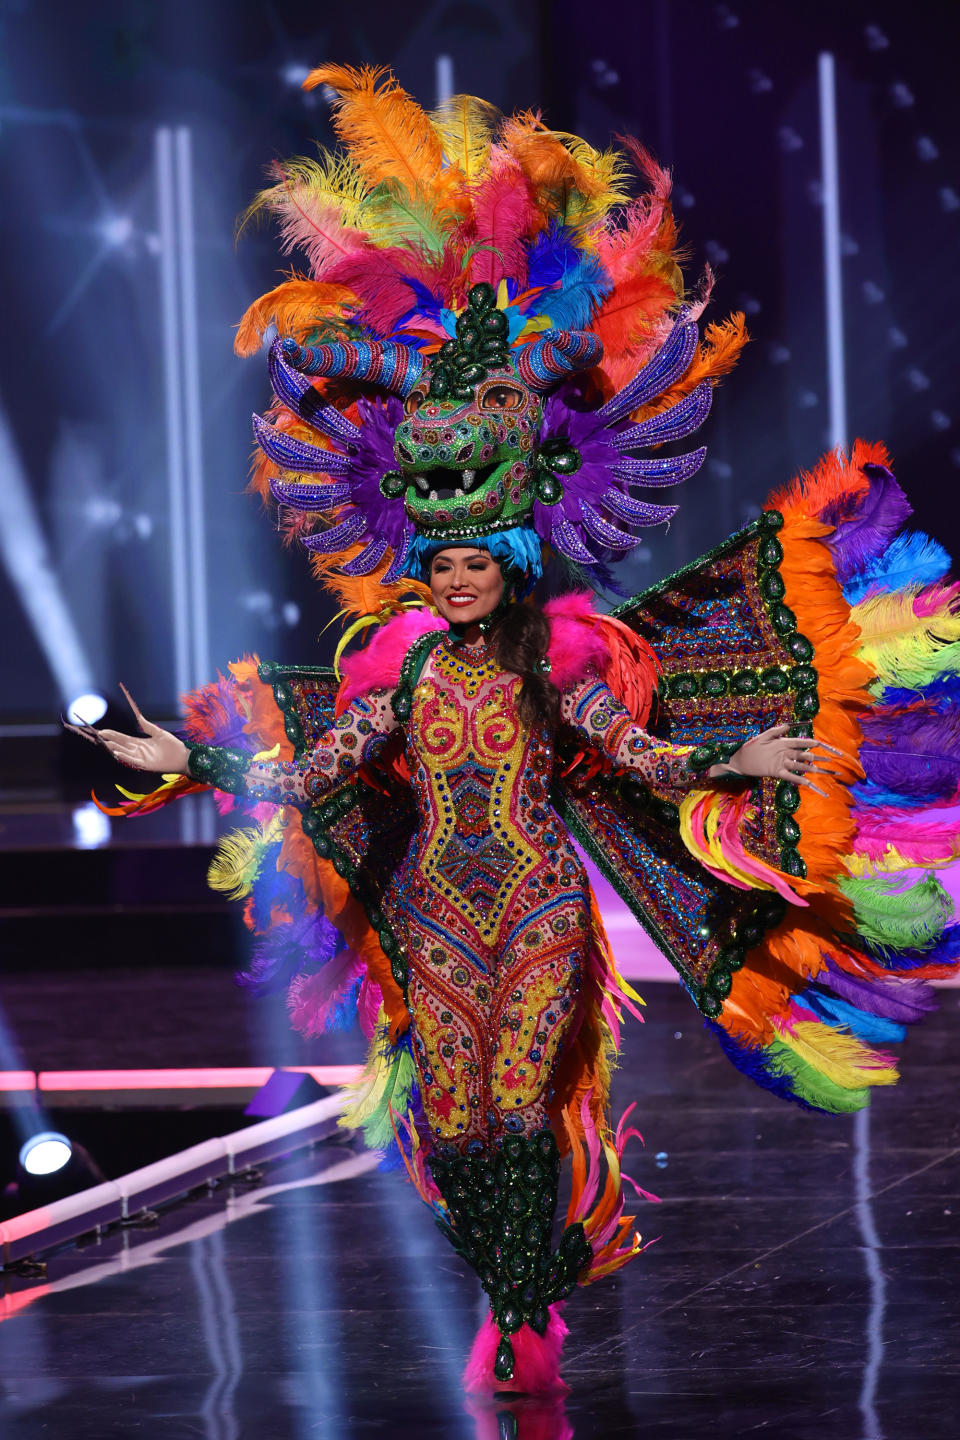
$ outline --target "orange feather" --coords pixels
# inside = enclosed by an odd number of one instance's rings
[[[352,160],[371,185],[397,180],[411,192],[432,192],[442,172],[443,154],[441,141],[425,112],[397,83],[385,67],[362,66],[357,68],[328,63],[312,71],[304,82],[304,90],[326,85],[336,92],[333,123],[338,136],[349,149]]]
[[[356,302],[352,292],[340,285],[323,283],[293,275],[249,306],[241,319],[234,342],[234,352],[241,356],[249,356],[260,349],[263,335],[270,324],[274,323],[280,333],[301,340],[323,320],[342,321],[346,316],[347,308]]]
[[[735,366],[749,338],[743,313],[736,312],[723,322],[714,322],[706,327],[705,336],[684,376],[648,406],[641,408],[633,418],[640,419],[667,409],[693,390],[701,382],[708,379],[715,382]]]

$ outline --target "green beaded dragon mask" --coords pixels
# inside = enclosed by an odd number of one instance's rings
[[[521,347],[508,347],[510,313],[497,306],[491,285],[473,285],[466,308],[454,319],[455,333],[430,359],[398,341],[344,342],[305,347],[288,338],[273,342],[270,370],[276,396],[314,429],[345,448],[322,448],[254,417],[256,440],[268,458],[286,470],[328,474],[331,485],[272,477],[271,490],[278,501],[295,509],[338,512],[334,525],[302,540],[307,549],[328,555],[362,543],[341,568],[348,575],[370,574],[390,554],[383,581],[419,571],[424,557],[444,540],[482,544],[494,534],[521,571],[539,573],[540,545],[548,544],[575,566],[596,566],[637,546],[636,529],[669,520],[678,507],[653,504],[633,496],[631,486],[671,486],[693,475],[703,462],[705,449],[669,458],[634,459],[628,452],[685,436],[701,424],[710,407],[711,385],[706,381],[677,403],[639,423],[630,423],[630,413],[668,389],[687,369],[697,344],[697,326],[681,312],[663,345],[625,388],[596,410],[582,409],[569,377],[600,362],[601,341],[589,332],[547,330]],[[308,377],[318,374],[367,380],[392,393],[385,405],[359,399],[357,426],[332,406],[323,406]]]
[[[532,115],[497,121],[490,109],[464,96],[450,102],[450,114],[425,115],[387,76],[332,67],[333,121],[346,151],[294,162],[257,202],[279,216],[286,247],[304,252],[310,274],[292,276],[251,307],[240,328],[237,348],[252,354],[271,322],[277,327],[268,362],[275,401],[268,418],[253,417],[261,457],[254,483],[284,507],[284,528],[318,558],[317,573],[358,578],[373,576],[384,585],[422,574],[426,556],[443,541],[491,546],[529,575],[538,573],[547,548],[587,580],[638,546],[643,528],[668,521],[678,508],[635,492],[684,482],[702,466],[706,449],[664,454],[662,448],[695,432],[709,413],[714,380],[730,367],[746,338],[741,316],[712,327],[702,346],[696,328],[704,297],[688,302],[676,256],[668,177],[640,150],[598,152],[581,140],[549,131]],[[405,116],[404,142],[382,148],[400,106]],[[636,196],[627,187],[631,160],[649,188]]]

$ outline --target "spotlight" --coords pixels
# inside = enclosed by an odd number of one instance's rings
[[[29,1176],[48,1176],[60,1171],[69,1163],[73,1153],[71,1142],[63,1135],[57,1132],[47,1131],[34,1135],[24,1143],[19,1153],[19,1163]]]
[[[5,1220],[41,1206],[50,1204],[103,1182],[105,1178],[97,1163],[82,1144],[72,1141],[60,1132],[42,1131],[32,1135],[21,1145],[15,1179],[0,1192],[0,1218]]]
[[[74,809],[72,813],[72,822],[76,847],[85,849],[97,848],[107,843],[111,835],[110,819],[91,801]]]
[[[68,719],[75,724],[96,724],[106,713],[108,707],[106,698],[95,692],[88,692],[79,695],[70,703],[67,709]]]
[[[301,63],[289,62],[281,68],[281,78],[289,87],[299,89],[310,73],[310,67]]]
[[[130,217],[121,215],[111,215],[100,224],[101,234],[108,245],[118,249],[129,241],[133,233],[133,223]]]

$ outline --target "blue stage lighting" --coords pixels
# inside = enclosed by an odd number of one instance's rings
[[[30,1176],[45,1176],[57,1173],[69,1163],[73,1153],[71,1142],[63,1135],[57,1132],[39,1132],[24,1143],[19,1153],[19,1163]]]
[[[88,692],[78,696],[70,702],[67,711],[68,719],[75,724],[95,724],[107,713],[107,699],[95,692]]]

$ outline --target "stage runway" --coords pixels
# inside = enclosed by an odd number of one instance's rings
[[[458,1379],[482,1307],[477,1283],[442,1239],[409,1184],[348,1145],[330,1142],[269,1168],[260,1187],[221,1188],[167,1210],[156,1229],[126,1231],[52,1258],[44,1282],[8,1279],[0,1337],[0,1431],[6,1440],[91,1440],[142,1435],[152,1440],[294,1440],[413,1435],[428,1440],[538,1440],[774,1434],[781,1440],[931,1440],[955,1435],[960,1382],[960,1121],[958,1117],[957,990],[943,991],[941,1012],[913,1032],[900,1087],[877,1094],[869,1118],[805,1114],[760,1091],[730,1068],[678,987],[647,984],[647,1024],[630,1026],[614,1093],[614,1114],[634,1098],[646,1144],[627,1169],[663,1202],[639,1206],[637,1227],[656,1244],[612,1281],[575,1294],[566,1308],[571,1330],[564,1373],[571,1389],[559,1406],[466,1404]]]

